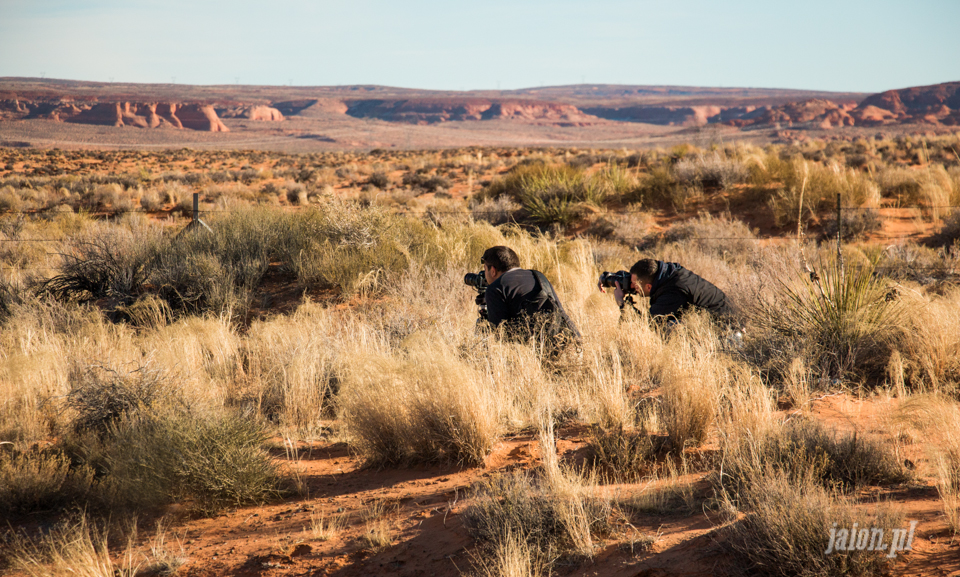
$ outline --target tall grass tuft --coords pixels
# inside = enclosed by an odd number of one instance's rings
[[[358,452],[371,464],[397,464],[405,462],[432,461],[456,462],[472,466],[481,465],[500,433],[498,405],[489,384],[472,368],[458,361],[450,351],[413,348],[400,358],[379,354],[355,352],[346,368],[338,400],[345,429]]]
[[[922,432],[937,440],[928,446],[937,486],[948,525],[955,534],[960,534],[960,439],[955,432],[960,429],[960,405],[951,399],[938,394],[916,395],[899,406],[894,420],[908,425]]]
[[[62,522],[47,534],[35,539],[19,534],[8,536],[8,561],[15,570],[31,577],[59,577],[67,575],[82,577],[135,577],[143,565],[140,556],[134,554],[133,536],[130,537],[118,561],[114,561],[109,549],[107,528],[93,523],[84,516],[78,520]]]
[[[793,420],[783,424],[769,424],[764,428],[725,438],[722,471],[716,480],[721,490],[735,499],[749,492],[753,482],[771,470],[793,482],[815,482],[826,489],[851,492],[868,485],[882,485],[904,482],[909,478],[896,456],[887,446],[856,433],[840,434],[826,430],[819,422],[807,420]]]
[[[831,528],[844,528],[856,526],[882,528],[888,537],[901,523],[901,518],[885,509],[878,509],[874,515],[870,515],[836,501],[830,492],[807,477],[791,478],[783,473],[765,471],[755,478],[747,491],[743,493],[739,507],[730,506],[734,510],[741,510],[746,514],[731,527],[732,543],[735,550],[752,564],[752,569],[770,575],[821,575],[828,576],[885,574],[894,560],[878,550],[833,551],[829,554]]]

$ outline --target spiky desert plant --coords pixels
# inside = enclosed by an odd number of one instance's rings
[[[815,361],[823,372],[833,378],[855,377],[860,378],[884,365],[893,340],[896,336],[902,314],[897,302],[888,298],[888,290],[882,281],[873,276],[872,266],[846,267],[837,262],[822,265],[812,278],[799,277],[790,282],[781,282],[778,304],[766,303],[758,320],[763,325],[789,337],[801,339],[815,347]]]

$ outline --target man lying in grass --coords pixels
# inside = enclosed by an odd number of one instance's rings
[[[634,305],[633,295],[639,295],[650,298],[649,307],[650,316],[659,324],[669,327],[680,321],[684,313],[692,309],[706,310],[718,320],[723,320],[732,316],[733,310],[725,294],[714,285],[678,264],[648,259],[640,259],[630,269],[629,286],[623,287],[620,279],[626,280],[625,271],[612,275],[605,272],[597,286],[604,293],[608,282],[612,282],[616,301],[621,310],[628,310],[638,313]]]

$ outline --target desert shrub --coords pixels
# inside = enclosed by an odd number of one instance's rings
[[[73,411],[72,428],[78,432],[90,431],[103,435],[122,418],[142,410],[148,410],[166,398],[171,391],[166,378],[160,371],[141,366],[128,372],[96,365],[84,367],[74,367],[69,377],[71,388],[65,399],[65,404]]]
[[[93,471],[86,467],[71,467],[70,458],[57,448],[40,449],[35,447],[25,451],[17,451],[10,449],[0,452],[0,517],[10,518],[14,516],[44,510],[48,510],[82,501],[90,490],[93,483]],[[4,449],[13,445],[7,445]]]
[[[736,184],[745,183],[749,176],[749,172],[747,168],[739,159],[727,158],[725,154],[719,151],[715,151],[711,154],[699,154],[695,156],[686,156],[676,163],[674,171],[679,182],[689,185],[695,185],[708,189],[726,189]]]
[[[665,431],[674,451],[681,451],[688,446],[697,446],[703,443],[713,428],[719,413],[721,392],[730,379],[730,365],[721,357],[716,356],[717,338],[714,329],[704,315],[697,316],[688,314],[684,318],[684,323],[672,332],[667,345],[668,354],[676,361],[660,366],[659,377],[662,388],[660,418]]]
[[[629,197],[633,195],[638,185],[637,178],[629,171],[616,164],[605,167],[590,177],[596,186],[606,191],[601,198],[614,198]]]
[[[40,288],[41,292],[65,300],[91,301],[110,296],[124,301],[139,291],[150,275],[150,265],[156,240],[156,229],[143,227],[137,230],[107,225],[100,225],[70,240],[59,274],[45,281]]]
[[[406,268],[412,255],[431,250],[429,240],[431,226],[418,220],[389,214],[384,208],[376,206],[365,207],[350,202],[329,202],[315,210],[307,211],[288,219],[280,249],[284,260],[297,276],[299,282],[307,286],[319,285],[339,288],[343,296],[351,296],[358,291],[375,292],[385,287],[385,281]]]
[[[751,165],[751,180],[756,195],[770,206],[777,224],[782,226],[797,221],[798,216],[806,222],[828,207],[835,206],[839,194],[844,207],[875,207],[880,201],[880,191],[867,174],[841,167],[837,164],[823,165],[805,160],[800,155],[785,160],[778,155],[770,154]]]
[[[901,311],[895,300],[887,298],[889,292],[882,280],[875,278],[869,265],[842,268],[839,264],[833,263],[820,267],[815,279],[805,277],[781,282],[777,303],[767,302],[760,308],[757,322],[763,328],[808,344],[812,347],[813,360],[821,372],[834,378],[861,378],[882,370],[891,351],[891,344],[897,335]]]
[[[939,250],[917,244],[907,242],[889,246],[885,248],[877,247],[865,249],[871,261],[876,262],[875,269],[878,276],[899,280],[910,280],[925,285],[950,277],[955,269],[956,252],[952,247]]]
[[[423,190],[427,192],[436,192],[440,190],[447,190],[452,186],[452,182],[447,178],[438,174],[431,176],[418,172],[405,174],[402,180],[403,184],[409,186]]]
[[[164,410],[142,413],[118,423],[105,438],[99,440],[86,436],[78,439],[75,457],[104,472],[94,502],[110,511],[119,508],[144,510],[174,502],[189,502],[196,511],[209,515],[226,507],[261,503],[279,494],[280,478],[276,465],[262,445],[268,436],[260,423],[246,416],[222,412],[203,414],[188,410]]]
[[[23,203],[19,195],[12,186],[5,186],[0,189],[0,211],[9,212],[15,212],[22,209]]]
[[[321,418],[331,416],[334,396],[339,387],[336,366],[335,318],[309,307],[301,307],[292,318],[280,317],[267,322],[255,322],[250,328],[244,343],[244,356],[248,381],[253,386],[246,394],[255,399],[260,413],[271,422],[309,432],[317,429]]]
[[[941,227],[932,239],[935,244],[942,245],[951,245],[960,240],[960,210],[953,210],[944,217]]]
[[[285,194],[287,202],[293,205],[305,205],[308,201],[308,196],[306,188],[302,183],[291,183],[285,186]]]
[[[674,209],[681,209],[686,201],[684,194],[680,193],[681,186],[676,176],[669,165],[662,165],[651,168],[649,172],[641,175],[639,185],[632,195],[628,195],[628,200],[642,203],[647,206],[658,206],[666,204],[672,205]]]
[[[538,577],[549,574],[549,565],[543,558],[543,553],[539,551],[521,538],[508,531],[506,535],[499,538],[493,543],[487,555],[478,559],[479,573],[480,577],[504,577],[508,576],[523,577]]]
[[[390,185],[390,180],[388,176],[385,172],[381,171],[375,171],[368,179],[368,183],[382,190],[388,188]]]
[[[162,205],[159,195],[154,188],[148,188],[142,192],[139,202],[141,208],[147,211],[155,211],[160,209]]]
[[[757,253],[757,243],[753,231],[742,221],[734,220],[728,215],[715,216],[708,213],[700,213],[697,217],[677,223],[661,233],[644,237],[638,246],[640,250],[654,251],[659,245],[671,243],[680,243],[694,247],[700,252],[729,260],[746,258]]]
[[[662,446],[659,438],[654,438],[644,429],[626,430],[622,427],[608,430],[594,425],[587,445],[590,455],[591,466],[617,481],[637,481],[648,473]]]
[[[126,546],[115,563],[111,550],[112,545],[109,541],[110,529],[106,523],[91,522],[84,514],[77,519],[66,519],[34,539],[23,532],[9,533],[4,539],[10,565],[16,572],[33,577],[59,577],[65,575],[80,575],[86,577],[136,577],[142,566],[140,556],[134,553],[133,532],[129,533]]]
[[[470,212],[475,220],[484,221],[494,225],[499,225],[514,221],[514,216],[521,207],[521,205],[515,202],[505,195],[498,198],[484,198],[481,200],[471,199]]]
[[[378,355],[352,356],[350,365],[346,367],[338,399],[344,426],[354,447],[368,462],[376,464],[401,464],[406,462],[441,461],[461,463],[472,466],[481,465],[499,436],[499,417],[492,391],[472,368],[457,361],[450,351],[420,350],[414,349],[401,359]]]
[[[239,209],[210,221],[212,232],[202,229],[195,229],[175,239],[168,239],[156,248],[156,255],[151,266],[150,281],[157,289],[157,294],[166,300],[174,309],[230,311],[241,314],[248,305],[251,291],[257,286],[267,269],[271,256],[278,251],[283,230],[281,214],[263,209]]]
[[[618,241],[626,245],[635,247],[639,246],[648,235],[654,224],[654,219],[652,213],[640,211],[636,205],[628,205],[622,214],[610,213],[598,215],[590,224],[587,229],[587,233],[600,239],[606,239]]]
[[[541,225],[548,225],[556,223],[566,227],[581,216],[581,203],[587,202],[599,205],[603,200],[606,192],[592,180],[586,177],[583,172],[568,166],[537,165],[517,165],[506,177],[495,180],[482,192],[482,198],[496,199],[506,196],[521,204],[525,212],[525,218],[531,222]]]
[[[842,240],[848,241],[862,240],[866,235],[878,231],[882,228],[882,220],[878,211],[872,207],[861,210],[847,210],[841,212]],[[829,239],[835,239],[837,235],[837,220],[835,215],[831,214],[824,219],[823,235]]]
[[[960,440],[955,433],[960,427],[960,406],[952,399],[941,394],[914,395],[898,407],[894,421],[910,426],[915,430],[926,434],[935,441],[927,444],[927,451],[934,469],[934,477],[948,525],[954,534],[960,534]]]
[[[880,442],[864,438],[856,433],[841,434],[829,431],[820,422],[804,419],[772,425],[755,433],[736,437],[724,447],[722,475],[715,478],[716,484],[734,500],[750,490],[751,484],[768,472],[773,471],[796,483],[813,481],[826,489],[851,492],[868,485],[885,485],[904,482],[909,478],[893,451]]]
[[[465,511],[466,524],[473,537],[494,551],[500,550],[511,541],[527,544],[534,555],[533,564],[549,567],[563,555],[577,550],[576,542],[590,537],[579,534],[585,530],[597,536],[609,533],[609,504],[602,500],[555,491],[547,479],[535,477],[524,471],[496,476],[474,487],[475,503]],[[571,508],[576,509],[578,520],[572,523]]]
[[[858,550],[848,551],[830,550],[831,529],[855,527],[882,529],[888,542],[895,529],[900,529],[901,520],[899,516],[882,509],[871,515],[836,501],[826,489],[807,479],[790,479],[786,475],[765,471],[752,484],[737,507],[746,514],[730,528],[731,542],[735,551],[752,565],[752,569],[766,574],[787,576],[800,575],[873,575],[886,573],[894,562],[883,550]]]
[[[903,305],[910,313],[905,317],[904,330],[887,365],[887,375],[892,385],[900,390],[910,389],[915,391],[930,390],[945,392],[955,391],[960,380],[960,333],[956,330],[960,321],[960,309],[958,305],[960,294],[955,288],[939,296],[926,297],[906,291],[898,297],[904,301]]]
[[[489,543],[498,543],[508,535],[530,545],[533,550],[544,556],[547,563],[551,563],[563,548],[564,529],[554,505],[541,488],[539,482],[527,473],[518,472],[512,474],[498,475],[474,488],[475,503],[465,513],[466,523],[475,539]]]

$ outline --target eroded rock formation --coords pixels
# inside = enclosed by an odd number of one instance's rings
[[[662,125],[687,126],[700,126],[708,123],[708,119],[721,113],[724,109],[718,106],[691,106],[687,107],[659,106],[629,106],[616,108],[606,107],[585,108],[584,112],[606,119]]]
[[[284,116],[282,112],[276,108],[263,105],[251,105],[249,106],[240,106],[225,108],[217,108],[216,111],[221,118],[241,118],[258,121],[284,121]]]
[[[15,99],[0,100],[0,119],[16,119],[39,118],[72,123],[122,127],[127,126],[146,128],[170,127],[179,129],[186,128],[197,130],[217,132],[225,132],[229,131],[217,115],[212,105],[206,104],[191,104],[146,102],[78,102],[66,99],[55,101],[40,101],[32,102]]]

